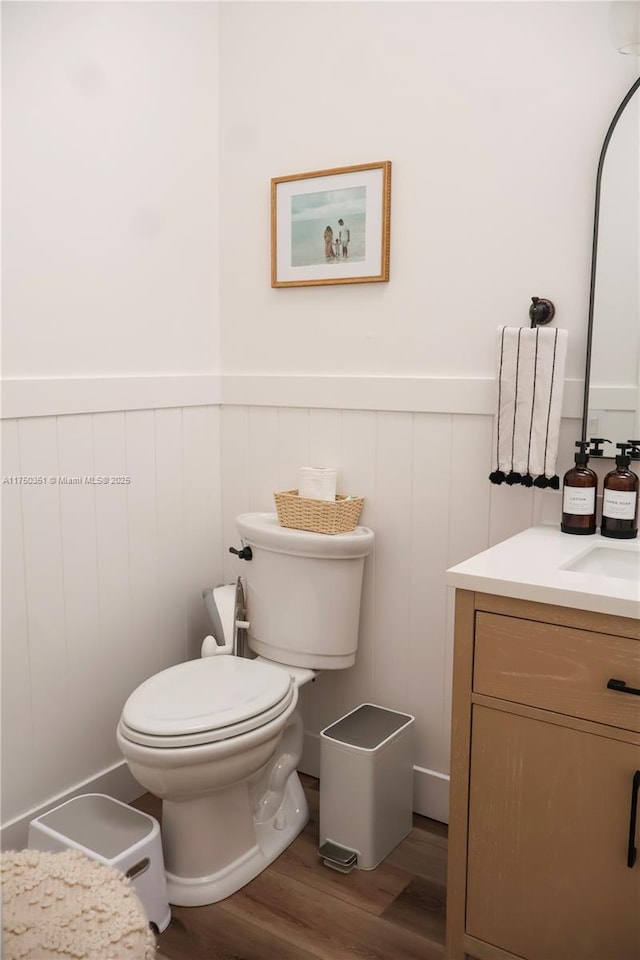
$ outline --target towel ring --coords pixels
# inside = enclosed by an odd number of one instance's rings
[[[529,316],[531,320],[531,328],[541,325],[545,325],[551,321],[555,314],[555,306],[550,300],[533,296],[532,303],[529,309]]]

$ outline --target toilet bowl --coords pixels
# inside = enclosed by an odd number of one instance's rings
[[[134,777],[149,791],[162,799],[162,837],[169,902],[190,907],[218,901],[234,892],[263,870],[301,831],[309,818],[306,802],[296,771],[302,751],[302,723],[297,712],[298,687],[284,669],[258,661],[229,656],[192,661],[167,669],[144,683],[126,702],[117,732],[117,741]]]
[[[299,834],[308,820],[308,807],[297,772],[303,745],[303,723],[297,710],[299,686],[313,678],[320,663],[333,670],[354,662],[364,557],[371,551],[374,535],[366,528],[334,537],[280,529],[274,514],[245,514],[237,520],[244,539],[251,545],[245,570],[249,593],[247,629],[250,649],[260,654],[251,659],[233,655],[229,637],[206,638],[224,654],[178,664],[151,677],[134,690],[123,707],[116,739],[134,777],[144,788],[162,799],[162,837],[169,903],[192,907],[216,902],[232,894],[268,866]],[[223,624],[225,634],[233,631],[237,623]],[[252,614],[251,596],[256,596],[256,617]]]

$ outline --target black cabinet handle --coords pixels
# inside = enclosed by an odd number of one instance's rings
[[[632,783],[632,788],[630,812],[629,838],[628,845],[627,866],[632,869],[636,861],[637,851],[635,845],[636,826],[638,805],[638,795],[640,788],[640,770],[637,770],[634,775]]]
[[[625,681],[611,678],[607,684],[607,688],[619,692],[640,696],[640,689],[627,686]]]

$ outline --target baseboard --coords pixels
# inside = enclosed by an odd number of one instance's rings
[[[316,733],[305,731],[304,736],[302,757],[298,767],[299,771],[315,778],[319,778],[320,774],[320,736]]]
[[[106,771],[77,785],[72,789],[45,802],[0,827],[0,846],[2,850],[17,850],[26,848],[29,823],[53,808],[77,796],[88,793],[103,793],[127,804],[146,792],[131,774],[126,762],[122,761]],[[449,814],[449,776],[414,765],[414,812],[448,824]],[[304,738],[303,753],[299,767],[300,771],[316,778],[320,777],[320,737],[317,733],[306,732]]]
[[[0,827],[0,845],[2,850],[19,850],[26,848],[29,823],[53,808],[79,795],[90,793],[104,794],[126,803],[131,802],[146,791],[132,776],[124,760],[111,768],[77,785],[72,789],[35,807],[23,815],[8,822]]]
[[[429,769],[414,765],[414,787],[413,808],[414,812],[426,817],[445,823],[449,823],[449,776]],[[320,779],[320,737],[317,733],[305,732],[303,746],[303,752],[299,767],[300,772],[316,778]]]
[[[445,823],[449,823],[449,784],[450,780],[449,775],[414,765],[414,812],[426,817]]]

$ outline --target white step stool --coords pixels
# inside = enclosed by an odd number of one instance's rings
[[[87,794],[71,799],[30,822],[28,834],[28,848],[37,850],[55,852],[70,848],[79,850],[92,859],[117,868],[130,879],[151,923],[162,933],[172,919],[168,901],[159,823],[156,819],[113,798],[102,794]]]

